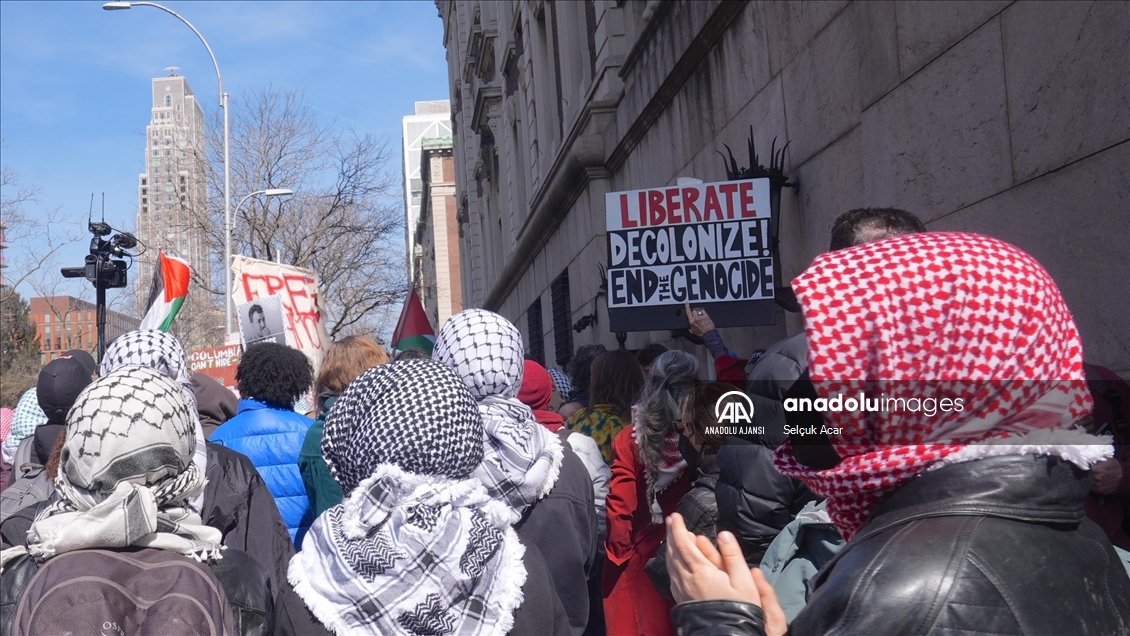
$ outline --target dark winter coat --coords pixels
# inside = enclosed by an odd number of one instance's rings
[[[716,456],[704,456],[691,491],[680,500],[676,510],[683,517],[688,530],[696,535],[706,536],[715,542],[717,532],[718,510],[714,491],[718,478],[718,470]],[[667,546],[665,540],[654,557],[647,563],[646,568],[649,577],[659,593],[669,600],[673,600],[670,590],[670,578],[667,572],[666,563]]]
[[[283,406],[243,397],[240,401],[237,415],[216,429],[210,438],[212,442],[221,444],[246,455],[259,471],[274,497],[280,513],[296,545],[300,547],[302,538],[313,520],[302,478],[297,465],[299,453],[313,420]]]
[[[538,548],[548,566],[556,592],[572,626],[572,633],[578,635],[584,632],[589,616],[589,599],[587,581],[598,551],[598,529],[595,511],[592,481],[585,466],[572,450],[566,446],[557,482],[548,494],[528,508],[523,517],[514,527],[524,544]]]
[[[568,636],[572,633],[569,620],[561,604],[549,567],[537,547],[524,542],[526,546],[523,562],[527,572],[526,581],[522,588],[523,602],[514,612],[514,622],[509,634],[513,636]],[[318,621],[293,589],[288,589],[278,600],[276,627],[276,636],[330,636],[330,632]]]
[[[754,404],[754,426],[765,428],[763,434],[727,438],[718,456],[719,480],[715,491],[719,517],[719,530],[727,530],[735,534],[751,567],[757,565],[775,537],[815,495],[800,481],[783,475],[773,466],[773,451],[785,440],[783,399],[786,392],[803,373],[807,363],[807,344],[802,333],[772,344],[751,370],[747,385],[747,392]]]
[[[247,554],[237,549],[226,549],[222,558],[209,563],[210,568],[223,587],[235,620],[236,635],[244,636],[268,636],[273,633],[274,615],[274,592],[263,568]],[[25,555],[8,564],[0,579],[0,635],[7,636],[11,633],[12,624],[18,603],[24,591],[40,567],[33,558]],[[75,572],[76,578],[87,573]]]
[[[190,377],[197,403],[197,408],[201,425],[206,439],[210,438],[213,432],[221,425],[236,415],[238,408],[238,399],[234,393],[225,387],[218,381],[200,372],[196,372]]]
[[[342,502],[344,494],[340,485],[333,476],[321,453],[321,444],[326,416],[337,399],[336,395],[323,398],[321,413],[307,433],[299,455],[298,464],[313,516],[317,518],[326,510]]]
[[[270,492],[255,468],[244,455],[210,442],[206,444],[208,458],[206,472],[207,482],[203,498],[203,519],[205,524],[221,531],[224,545],[246,552],[264,568],[274,591],[289,587],[286,576],[288,563],[295,551]],[[37,504],[25,508],[0,524],[0,543],[5,548],[18,545],[26,545],[27,532],[34,520]]]

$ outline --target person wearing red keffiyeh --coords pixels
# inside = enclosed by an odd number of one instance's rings
[[[1104,532],[1084,517],[1084,499],[1091,488],[1090,467],[1112,456],[1111,439],[1074,428],[1093,406],[1083,372],[1081,340],[1061,293],[1045,270],[1023,251],[993,238],[963,233],[927,233],[896,237],[822,255],[792,283],[805,317],[809,374],[796,384],[819,400],[876,394],[905,399],[910,395],[963,400],[961,410],[820,408],[824,436],[791,436],[776,452],[776,466],[827,498],[829,515],[849,542],[810,582],[812,597],[788,628],[790,634],[1130,634],[1130,581]],[[714,629],[740,618],[751,606],[742,602],[726,608],[704,598],[675,607],[675,622],[687,636],[709,614]],[[769,617],[774,602],[761,595]]]

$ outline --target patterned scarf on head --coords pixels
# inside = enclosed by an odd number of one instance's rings
[[[511,507],[517,520],[529,506],[550,492],[558,479],[563,453],[560,439],[538,424],[531,410],[517,398],[522,383],[524,360],[521,335],[516,327],[500,315],[480,309],[469,309],[452,316],[445,324],[437,337],[433,358],[452,367],[477,401],[485,430],[484,444],[485,458],[473,475],[482,481],[490,494]]]
[[[352,381],[327,416],[322,443],[323,457],[347,494],[345,502],[331,508],[315,520],[288,569],[288,579],[311,612],[325,626],[336,634],[434,634],[503,635],[511,629],[527,574],[522,559],[525,550],[510,525],[510,509],[490,497],[472,472],[482,461],[482,423],[475,401],[450,368],[431,360],[418,359],[374,367]]]
[[[804,313],[809,350],[809,372],[819,397],[854,396],[866,389],[868,398],[879,395],[878,386],[891,398],[962,398],[964,409],[928,414],[926,410],[826,411],[825,424],[843,431],[828,438],[843,461],[831,469],[815,470],[798,463],[788,440],[776,451],[776,464],[782,473],[804,480],[816,494],[827,497],[829,514],[846,539],[857,533],[879,501],[898,487],[930,469],[987,456],[1029,454],[1058,456],[1084,468],[1112,454],[1109,442],[1068,428],[1090,410],[1092,402],[1083,376],[1081,344],[1075,325],[1056,285],[1035,259],[1009,244],[983,236],[958,233],[924,233],[897,237],[821,255],[792,283]]]
[[[39,405],[36,388],[32,387],[22,395],[17,404],[12,420],[10,433],[2,444],[2,452],[4,461],[10,464],[14,461],[16,452],[21,442],[31,436],[37,427],[47,422],[47,416]],[[13,471],[18,471],[19,467],[13,467]]]
[[[38,513],[28,533],[28,546],[5,550],[0,562],[26,552],[41,560],[79,549],[147,547],[174,551],[200,560],[220,557],[221,533],[216,529],[203,525],[199,516],[186,507],[186,500],[203,490],[204,480],[192,462],[194,427],[190,412],[178,386],[153,369],[125,365],[94,382],[81,392],[69,413],[61,465],[54,483],[56,493]]]
[[[196,444],[193,461],[201,475],[206,475],[207,459],[206,439],[199,417],[194,389],[191,380],[191,369],[182,347],[178,340],[170,334],[155,330],[139,330],[125,333],[113,341],[105,352],[100,365],[100,375],[107,375],[123,365],[141,365],[158,371],[178,384],[190,409],[195,428]],[[202,512],[203,490],[200,495],[190,502],[190,507],[197,512]]]
[[[4,407],[0,409],[0,442],[7,439],[11,431],[12,421],[14,418],[14,410]]]
[[[560,399],[565,400],[571,395],[573,388],[571,381],[568,376],[564,371],[554,368],[546,368],[547,371],[551,377]]]

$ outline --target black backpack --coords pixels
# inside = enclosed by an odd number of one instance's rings
[[[227,636],[236,632],[235,621],[223,586],[206,564],[167,550],[143,549],[134,551],[81,550],[58,555],[42,565],[28,583],[16,606],[11,627],[12,635],[77,634],[116,636],[150,635],[159,636]]]

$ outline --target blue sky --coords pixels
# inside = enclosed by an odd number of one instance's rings
[[[172,16],[148,6],[112,12],[101,10],[101,2],[0,2],[0,131],[3,163],[44,192],[39,203],[26,208],[34,215],[61,206],[64,215],[84,225],[91,195],[105,193],[107,222],[128,225],[136,215],[136,177],[144,168],[144,130],[148,122],[152,78],[163,76],[165,67],[176,65],[191,84],[207,113],[218,110],[217,82],[208,53],[192,31]],[[235,99],[240,93],[273,83],[276,87],[305,89],[308,103],[328,121],[333,118],[363,134],[368,132],[387,136],[394,150],[400,142],[400,118],[413,112],[413,102],[449,97],[441,21],[433,1],[409,2],[164,2],[203,32],[218,59],[228,93]],[[86,247],[84,240],[66,251],[64,260],[80,266]],[[400,179],[400,163],[389,165]]]

